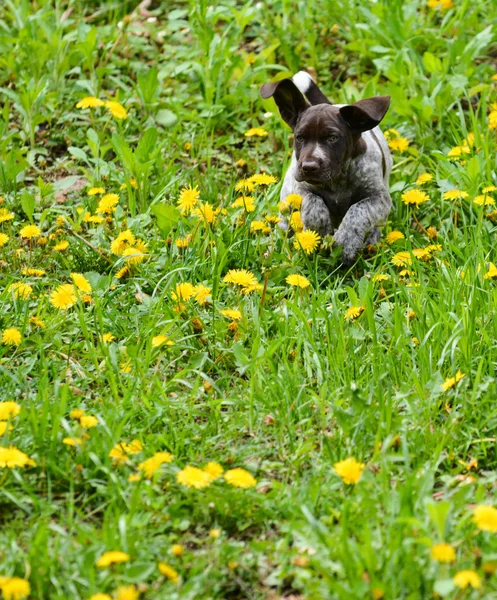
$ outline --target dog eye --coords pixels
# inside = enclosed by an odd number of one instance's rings
[[[327,137],[327,141],[332,143],[337,141],[339,139],[338,136],[334,135],[331,135]]]
[[[303,143],[304,141],[304,137],[302,135],[298,135],[295,137],[295,141],[298,143]]]

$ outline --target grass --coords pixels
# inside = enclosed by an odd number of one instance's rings
[[[0,249],[0,402],[16,401],[20,414],[5,418],[0,443],[0,576],[29,580],[31,599],[119,599],[194,598],[305,599],[497,598],[497,524],[490,517],[486,531],[475,522],[474,507],[495,503],[497,322],[495,192],[478,204],[483,189],[497,184],[495,115],[497,7],[489,0],[454,0],[433,8],[424,1],[300,0],[151,3],[5,0],[0,9],[0,205],[0,232],[9,237]],[[391,191],[394,205],[379,248],[367,251],[348,272],[340,268],[340,250],[321,248],[307,255],[272,222],[265,233],[254,232],[250,224],[278,214],[279,182],[255,187],[253,213],[234,206],[237,182],[259,172],[282,178],[293,143],[272,102],[258,97],[259,85],[307,67],[316,69],[320,86],[335,103],[350,102],[377,94],[390,94],[393,102],[382,126],[392,140],[408,140],[394,155]],[[236,487],[220,476],[199,490],[179,483],[176,476],[188,465],[203,468],[210,462],[249,472],[248,487]],[[181,192],[191,187],[216,212],[212,220],[177,210]],[[82,273],[92,292],[76,288],[66,310],[54,306],[54,289],[73,282],[71,273]],[[261,287],[249,293],[223,280],[230,269],[249,269]],[[356,484],[345,484],[334,465],[351,456],[366,466]],[[115,118],[105,106],[82,109],[76,103],[88,96],[120,102],[127,118]],[[13,468],[1,465],[2,449],[15,446],[37,464]],[[181,283],[210,287],[206,302],[181,297]],[[106,551],[125,551],[130,560],[101,568],[95,563]],[[97,213],[103,194],[88,195],[95,186],[119,197],[108,213]],[[445,564],[431,557],[434,544],[449,543],[456,555]],[[172,461],[154,465],[148,478],[139,465],[159,452],[171,453]],[[413,208],[401,200],[411,188],[427,192],[429,200]],[[139,439],[142,449],[113,459],[112,448]],[[127,229],[136,238],[113,254],[110,244]],[[286,283],[289,274],[303,274],[311,284],[304,290]],[[18,345],[6,343],[6,329],[16,328],[23,337]],[[463,587],[456,573],[471,569],[474,586]],[[25,239],[19,234],[26,225],[37,225],[41,234]],[[15,596],[0,579],[4,599],[28,597],[21,589]],[[98,418],[95,426],[88,427],[73,410]],[[245,131],[262,127],[269,135],[247,138]],[[219,313],[227,308],[241,311],[237,321]],[[467,194],[451,200],[443,195],[454,188]],[[395,230],[405,236],[389,244],[385,237]],[[349,307],[360,307],[356,318],[344,318]],[[433,176],[426,184],[415,183],[423,172]],[[398,252],[408,264],[395,265]]]

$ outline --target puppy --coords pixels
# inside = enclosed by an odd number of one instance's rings
[[[390,102],[390,96],[375,97],[359,101],[350,105],[332,105],[306,72],[301,71],[292,78],[262,85],[260,95],[265,99],[273,96],[283,119],[294,131],[294,152],[282,185],[281,200],[291,193],[302,195],[301,218],[305,229],[315,230],[323,237],[329,234],[333,236],[335,243],[343,248],[343,261],[347,266],[353,263],[362,247],[379,242],[381,236],[379,226],[385,222],[391,208],[391,199],[389,193],[389,178],[392,166],[392,160],[386,140],[378,126],[388,109]]]

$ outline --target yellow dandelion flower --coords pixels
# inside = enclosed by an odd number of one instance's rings
[[[479,505],[474,509],[473,514],[473,520],[479,530],[486,531],[493,533],[497,533],[497,510],[495,507],[487,505]]]
[[[200,195],[200,193],[196,185],[193,189],[190,185],[181,189],[177,205],[183,215],[188,214],[191,212],[198,202]]]
[[[338,476],[342,479],[345,484],[357,484],[359,481],[365,468],[365,464],[358,462],[354,457],[350,457],[334,464],[334,470]]]
[[[175,244],[177,248],[182,249],[187,248],[189,244],[191,239],[191,235],[188,235],[183,238],[179,238],[175,240]]]
[[[89,96],[82,99],[76,104],[76,108],[81,109],[86,109],[91,108],[100,107],[104,105],[104,102],[98,98],[91,96]]]
[[[127,586],[119,586],[117,590],[116,596],[116,600],[139,600],[139,592],[137,588],[133,585]]]
[[[222,476],[222,475],[224,471],[223,467],[218,463],[213,462],[209,462],[204,468],[204,471],[210,475],[213,480],[217,479]]]
[[[390,245],[401,239],[405,239],[405,235],[402,232],[398,231],[392,231],[387,234],[385,238],[386,243]]]
[[[279,216],[268,214],[264,217],[267,222],[271,224],[278,224],[282,220]]]
[[[26,454],[18,449],[12,446],[8,448],[2,447],[0,445],[0,467],[3,468],[10,468],[10,469],[19,467],[24,468],[27,466],[31,466],[35,467],[36,463]]]
[[[385,281],[387,281],[391,278],[388,275],[380,273],[373,276],[372,281],[374,283]]]
[[[140,463],[138,466],[138,470],[142,471],[149,480],[153,475],[160,467],[163,464],[172,462],[173,456],[168,452],[156,452],[153,456]]]
[[[321,241],[321,237],[317,232],[310,230],[298,232],[296,234],[296,239],[294,243],[294,246],[296,250],[302,249],[306,254],[310,254],[314,252],[319,246]]]
[[[490,130],[494,130],[497,129],[497,109],[496,111],[495,109],[490,112],[488,116],[489,128]]]
[[[432,546],[430,550],[430,557],[434,560],[441,563],[449,563],[455,561],[456,555],[454,548],[450,545],[446,543],[440,543]]]
[[[417,189],[413,189],[403,193],[401,197],[403,202],[407,205],[413,205],[418,206],[421,204],[430,200],[430,197],[426,193],[421,191]]]
[[[249,271],[245,269],[233,269],[228,271],[223,280],[226,283],[232,283],[239,286],[249,288],[254,286],[257,284],[257,280],[254,274]]]
[[[429,260],[431,256],[431,252],[425,248],[417,248],[419,249],[414,249],[413,248],[412,253],[416,258],[420,260],[425,261]]]
[[[38,317],[36,316],[31,316],[29,320],[29,323],[41,328],[45,328],[46,327],[45,322]]]
[[[489,268],[488,272],[484,274],[484,279],[490,279],[497,278],[497,268],[494,263],[489,263]]]
[[[119,195],[114,193],[106,194],[100,199],[96,212],[99,214],[112,214],[115,210],[119,202]]]
[[[87,212],[86,212],[83,219],[83,222],[88,223],[100,224],[104,222],[104,218],[100,216],[96,215],[91,215],[91,213]]]
[[[457,383],[465,377],[465,375],[461,371],[457,371],[456,375],[453,377],[447,378],[443,384],[441,384],[442,389],[445,391],[454,387],[456,383]]]
[[[256,185],[269,185],[277,182],[278,178],[265,173],[261,173],[263,174],[256,174],[250,177],[248,180]]]
[[[474,203],[481,206],[494,205],[495,201],[490,195],[482,194],[481,195],[477,195],[473,200]]]
[[[221,529],[217,528],[216,528],[209,530],[209,536],[213,539],[217,539],[220,537],[221,533]]]
[[[211,224],[215,221],[217,214],[213,207],[209,202],[205,202],[198,205],[198,207],[192,210],[192,215],[202,218],[206,223]]]
[[[85,293],[91,293],[92,289],[91,285],[87,279],[83,275],[79,273],[71,273],[71,277],[74,283],[79,290]]]
[[[447,191],[443,193],[443,199],[452,200],[460,199],[464,199],[468,197],[469,196],[468,192],[459,190],[457,189],[453,189]]]
[[[416,181],[416,185],[420,186],[425,184],[433,180],[433,175],[428,173],[423,173],[418,176],[418,177]]]
[[[291,215],[289,221],[289,225],[294,232],[297,233],[302,232],[304,227],[303,223],[301,219],[301,215],[299,211],[294,211]]]
[[[115,274],[115,278],[119,279],[123,278],[128,275],[129,275],[130,271],[128,266],[124,266]]]
[[[263,221],[253,220],[250,226],[250,231],[254,233],[260,232],[267,233],[268,233],[272,230],[267,226],[266,222]]]
[[[448,153],[447,156],[450,158],[458,159],[464,154],[469,154],[471,151],[468,145],[464,144],[465,145],[457,146],[453,147]]]
[[[248,488],[255,487],[257,483],[256,479],[247,471],[241,468],[235,468],[225,472],[224,477],[225,481],[232,486],[246,489]]]
[[[407,266],[412,264],[412,258],[409,252],[399,252],[393,256],[391,260],[392,263],[397,266]]]
[[[2,401],[0,404],[0,421],[6,421],[12,418],[14,418],[20,413],[21,407],[17,402],[13,401]]]
[[[27,225],[21,229],[19,233],[20,237],[26,239],[30,239],[38,237],[41,235],[41,231],[39,227],[35,225]]]
[[[22,274],[25,275],[37,277],[41,277],[45,275],[46,271],[42,269],[30,268],[24,267],[22,270]]]
[[[62,240],[62,241],[55,245],[53,248],[54,251],[62,251],[66,250],[69,246],[69,242],[66,240]]]
[[[21,332],[16,328],[8,328],[3,331],[2,338],[2,343],[5,345],[13,345],[18,346],[21,344],[22,338]]]
[[[76,304],[77,298],[73,284],[62,284],[53,291],[50,296],[50,302],[54,307],[62,310],[66,310],[70,308]]]
[[[31,296],[33,289],[31,285],[20,282],[17,282],[10,285],[8,289],[13,292],[15,298],[20,299],[27,299]]]
[[[429,8],[434,9],[447,10],[453,7],[453,3],[452,0],[428,0],[427,5]]]
[[[109,111],[112,116],[117,119],[126,119],[128,115],[126,110],[119,102],[115,101],[109,101],[111,100],[105,102],[105,106]]]
[[[30,595],[31,589],[29,582],[25,579],[14,577],[7,577],[1,581],[0,587],[4,600],[21,600],[28,597]]]
[[[165,563],[161,562],[157,564],[160,573],[174,584],[177,584],[179,581],[179,576],[176,570],[170,566]]]
[[[129,247],[134,245],[136,241],[136,238],[130,230],[125,230],[118,234],[118,235],[111,243],[110,247],[112,254],[120,255]]]
[[[238,321],[242,318],[242,314],[240,310],[236,309],[224,309],[219,311],[222,315],[234,321]]]
[[[397,137],[388,140],[388,144],[390,148],[394,151],[401,153],[405,152],[407,149],[409,145],[409,140],[403,137]]]
[[[96,566],[101,568],[105,568],[113,564],[118,564],[129,561],[131,557],[127,553],[120,551],[108,551],[103,554],[96,562]]]
[[[171,548],[171,552],[174,556],[178,557],[184,554],[184,548],[182,545],[178,544],[173,544]]]
[[[241,179],[235,186],[235,191],[249,191],[251,192],[255,190],[255,184],[249,179]]]
[[[399,131],[393,128],[390,128],[384,132],[384,135],[387,140],[391,138],[392,137],[400,137],[401,135]]]
[[[7,221],[15,219],[15,215],[4,208],[0,208],[0,223],[6,222]]]
[[[292,193],[292,194],[287,195],[284,201],[291,208],[295,210],[300,210],[302,202],[303,199],[301,195]]]
[[[171,294],[172,299],[175,301],[187,301],[195,295],[195,286],[187,282],[183,282],[185,283],[180,283],[176,284],[175,290]]]
[[[354,320],[358,318],[362,313],[365,309],[365,307],[363,306],[350,306],[345,312],[344,319],[348,321]]]
[[[210,474],[197,467],[192,466],[188,466],[178,472],[176,478],[177,482],[187,487],[191,487],[197,489],[202,489],[209,486],[212,482],[212,478]]]
[[[76,420],[79,420],[85,413],[85,409],[73,409],[70,413],[70,417]]]
[[[154,336],[152,339],[152,346],[153,348],[157,348],[164,345],[170,346],[174,345],[174,342],[167,337],[169,336],[161,335],[157,335],[159,336]]]
[[[0,234],[0,248],[1,248],[6,245],[9,240],[9,236],[7,234],[1,233]]]
[[[210,296],[212,288],[206,286],[202,284],[198,284],[200,285],[195,286],[195,294],[194,299],[198,304],[202,306],[210,302]]]
[[[102,335],[102,339],[101,337],[103,343],[111,343],[116,338],[110,333],[106,333]]]
[[[479,589],[482,585],[480,577],[476,571],[472,570],[463,570],[458,572],[457,572],[453,579],[454,584],[459,588],[464,589],[470,586],[475,589]]]
[[[99,187],[92,187],[87,191],[88,196],[101,195],[105,194],[106,192],[105,188]]]
[[[255,127],[257,128],[252,128],[245,132],[244,136],[248,138],[253,137],[259,137],[263,138],[268,136],[268,132],[262,128],[261,128]]]
[[[144,261],[147,256],[136,247],[127,247],[122,253],[122,257],[124,257],[127,263],[133,265],[137,265]]]
[[[93,595],[88,599],[91,600],[112,600],[111,596],[107,595],[109,594],[102,593],[98,593]]]
[[[310,286],[310,281],[305,277],[298,274],[291,274],[286,277],[285,281],[290,285],[304,289]]]
[[[241,196],[234,201],[231,205],[232,208],[244,208],[247,213],[255,212],[256,208],[254,201],[254,198],[251,196]]]
[[[493,185],[488,185],[490,186],[487,186],[482,189],[482,193],[485,194],[491,193],[497,191],[497,187]]]
[[[90,415],[82,415],[79,420],[81,426],[86,429],[93,428],[97,426],[99,422],[98,418],[96,416]]]
[[[82,444],[82,440],[83,439],[79,438],[65,437],[67,438],[63,438],[62,443],[69,446],[73,447],[77,447],[77,446]]]

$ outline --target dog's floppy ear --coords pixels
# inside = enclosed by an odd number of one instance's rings
[[[385,115],[390,105],[390,96],[380,96],[362,100],[350,105],[343,106],[339,110],[341,115],[354,133],[360,133],[372,129],[379,124]]]
[[[284,79],[277,82],[269,83],[262,85],[260,89],[260,94],[263,99],[273,97],[279,109],[281,117],[293,130],[297,122],[299,116],[309,105],[300,91],[291,79]]]

